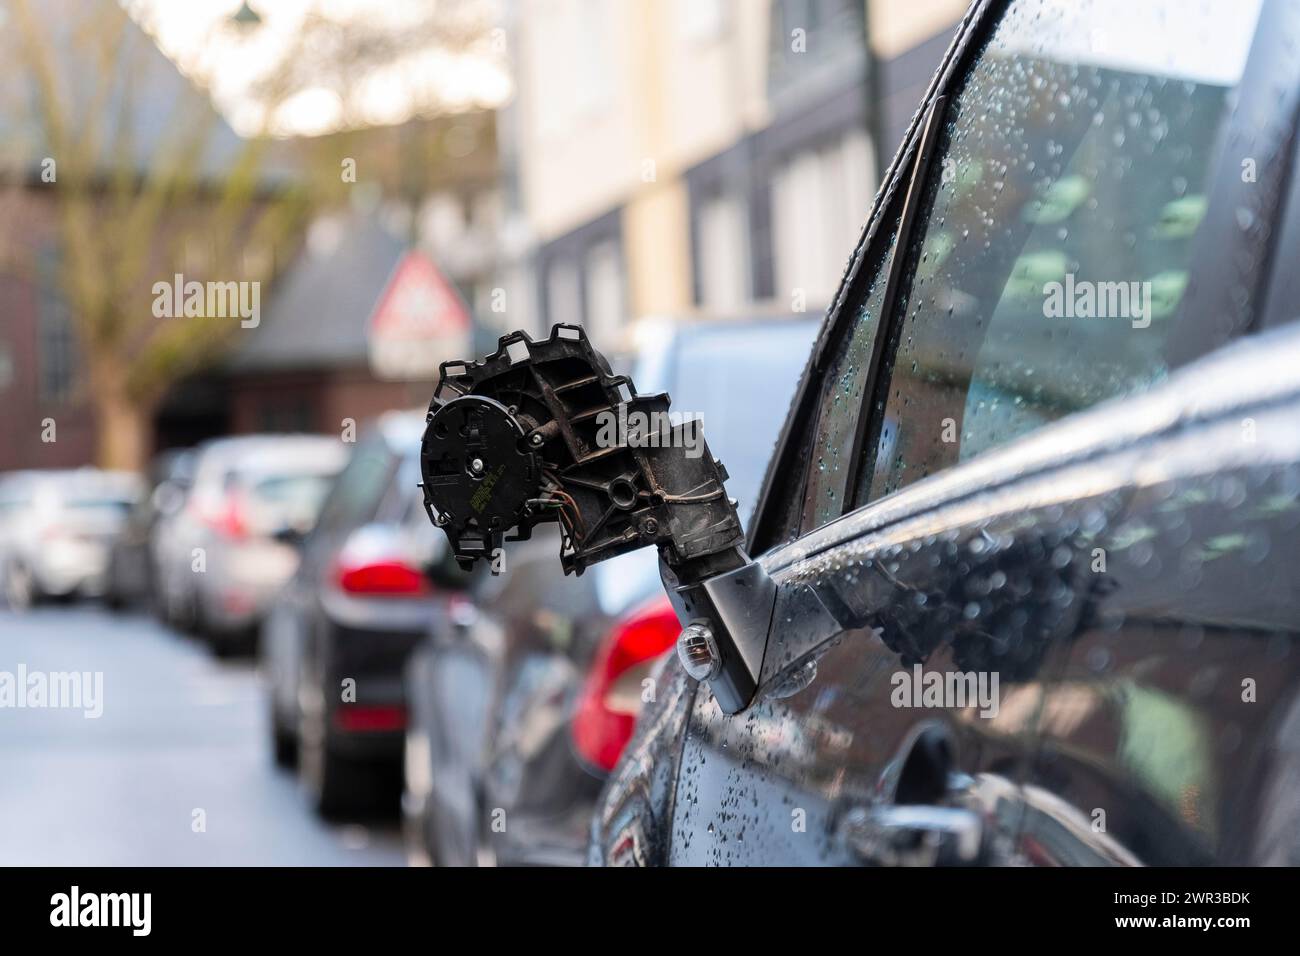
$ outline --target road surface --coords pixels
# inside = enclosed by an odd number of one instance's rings
[[[322,823],[307,808],[292,776],[273,767],[265,724],[267,700],[252,661],[218,662],[199,642],[170,633],[151,618],[140,614],[114,615],[90,603],[39,608],[18,616],[0,606],[0,865],[401,865],[404,861],[396,817],[338,825]],[[6,673],[12,692],[25,668],[29,688],[58,672],[102,673],[102,701],[93,700],[93,675],[75,698],[70,683],[62,689],[79,707],[45,707],[20,707],[5,699]],[[99,718],[84,716],[103,706]]]

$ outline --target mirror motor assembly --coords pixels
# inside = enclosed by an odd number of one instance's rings
[[[497,351],[479,362],[444,362],[428,414],[420,458],[425,507],[431,520],[445,531],[457,561],[467,569],[479,560],[493,561],[506,541],[527,540],[538,523],[557,522],[561,530],[560,558],[565,572],[579,574],[597,562],[653,544],[659,549],[662,577],[682,623],[709,629],[718,656],[710,683],[724,710],[731,713],[748,705],[756,686],[776,591],[762,567],[748,559],[735,503],[726,496],[726,472],[699,436],[681,431],[703,427],[697,418],[672,424],[666,393],[637,394],[630,377],[615,374],[578,325],[556,325],[547,339],[535,342],[523,331],[502,336]]]

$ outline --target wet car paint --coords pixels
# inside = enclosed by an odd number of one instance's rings
[[[880,840],[861,839],[861,819],[903,799],[947,807],[973,807],[985,826],[982,862],[1056,864],[1294,863],[1300,847],[1300,806],[1294,784],[1300,657],[1294,649],[1300,581],[1295,571],[1300,506],[1300,331],[1293,327],[1218,353],[1151,394],[1106,405],[1054,427],[1058,461],[1046,456],[1050,433],[1035,436],[850,515],[765,557],[780,589],[758,700],[746,711],[729,718],[678,672],[667,701],[650,714],[606,792],[593,830],[592,861],[695,865],[874,863]],[[897,708],[891,700],[895,676],[921,662],[927,671],[996,673],[1001,694],[996,716],[980,717],[977,707]],[[913,759],[936,734],[944,741],[939,758]]]

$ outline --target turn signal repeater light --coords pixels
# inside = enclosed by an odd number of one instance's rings
[[[523,331],[502,336],[496,352],[480,361],[444,362],[427,417],[420,458],[425,508],[431,520],[447,534],[454,556],[464,568],[487,559],[495,571],[504,542],[527,539],[537,524],[555,522],[561,527],[560,561],[566,573],[580,574],[591,564],[651,545],[658,549],[662,579],[679,621],[686,625],[678,645],[684,665],[687,660],[681,641],[691,634],[691,673],[707,680],[723,711],[733,714],[748,705],[756,689],[775,601],[775,586],[762,567],[748,557],[735,504],[725,493],[726,469],[708,450],[695,419],[682,421],[661,441],[647,443],[607,424],[612,421],[671,421],[666,393],[638,394],[629,376],[615,374],[578,325],[556,325],[548,338],[535,342]]]
[[[695,622],[687,625],[681,632],[677,641],[677,653],[680,661],[688,676],[698,681],[710,680],[716,677],[721,667],[721,658],[711,630],[706,623]]]

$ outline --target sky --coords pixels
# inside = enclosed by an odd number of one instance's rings
[[[120,0],[184,74],[208,90],[215,104],[237,132],[248,137],[264,131],[276,136],[309,136],[331,132],[348,123],[338,92],[324,85],[299,91],[269,116],[264,104],[250,94],[250,82],[263,75],[291,49],[306,15],[313,14],[346,23],[361,17],[368,23],[385,22],[397,30],[423,16],[437,0],[248,0],[263,22],[244,30],[229,21],[242,0]],[[350,86],[359,125],[395,124],[436,107],[451,111],[497,107],[510,97],[511,83],[504,63],[502,35],[490,37],[483,53],[457,53],[432,47],[373,71]],[[495,10],[495,0],[481,0],[488,16]]]

